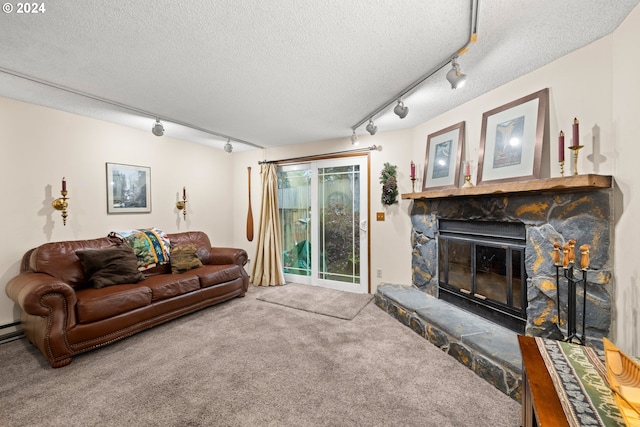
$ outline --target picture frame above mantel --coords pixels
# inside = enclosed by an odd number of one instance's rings
[[[477,182],[477,186],[513,181],[526,181],[541,178],[540,172],[544,145],[549,143],[545,141],[545,132],[548,110],[549,90],[546,88],[483,113],[482,121]]]
[[[463,121],[428,135],[424,169],[423,186],[423,190],[433,189],[458,188],[460,175],[461,155],[464,143],[465,129],[465,122]]]

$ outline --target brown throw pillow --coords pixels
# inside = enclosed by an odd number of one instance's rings
[[[185,245],[181,246],[171,247],[170,252],[170,261],[173,274],[179,274],[197,268],[204,266],[198,257],[197,257],[195,245]]]
[[[122,244],[101,249],[95,249],[79,250],[75,252],[80,260],[86,275],[89,279],[94,288],[99,288],[119,284],[125,284],[136,283],[143,278],[143,274],[138,270],[137,263],[137,258],[130,246]]]

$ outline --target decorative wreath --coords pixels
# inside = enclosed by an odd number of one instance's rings
[[[397,166],[391,165],[388,162],[384,164],[384,168],[381,172],[380,179],[380,183],[383,184],[382,189],[381,201],[385,205],[391,205],[397,202],[398,191],[397,186],[396,172]]]

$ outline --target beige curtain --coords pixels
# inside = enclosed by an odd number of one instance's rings
[[[281,231],[278,205],[277,164],[270,163],[261,165],[262,185],[262,198],[257,245],[250,281],[254,286],[273,286],[285,284],[282,258]]]

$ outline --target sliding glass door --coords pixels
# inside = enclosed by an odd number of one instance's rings
[[[284,268],[287,281],[362,293],[368,292],[368,242],[367,157],[347,157],[279,167],[278,177],[279,193],[279,212],[281,220]]]

